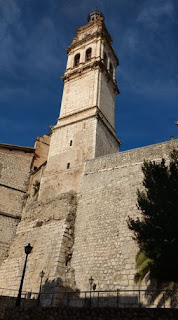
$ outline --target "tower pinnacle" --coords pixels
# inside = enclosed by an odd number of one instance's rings
[[[91,11],[88,16],[88,22],[95,20],[99,17],[102,17],[104,21],[104,18],[105,20],[103,13],[97,9],[96,9],[92,11]]]

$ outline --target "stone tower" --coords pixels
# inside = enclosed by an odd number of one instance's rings
[[[116,137],[115,126],[115,96],[119,92],[117,86],[115,77],[118,60],[112,47],[112,39],[107,30],[104,23],[104,16],[100,11],[94,10],[89,15],[87,24],[77,29],[76,36],[67,50],[68,58],[66,69],[62,78],[64,82],[64,87],[60,115],[58,119],[57,124],[53,129],[53,131],[45,175],[43,175],[40,192],[40,199],[67,192],[72,190],[77,192],[85,161],[100,156],[116,152],[118,151],[119,143]]]
[[[112,40],[105,26],[103,14],[96,10],[89,14],[87,25],[77,29],[77,33],[68,49],[68,57],[67,66],[63,76],[64,87],[60,114],[57,124],[53,128],[47,161],[39,167],[36,174],[31,176],[31,186],[39,176],[41,180],[39,192],[35,197],[31,196],[27,201],[22,213],[22,219],[18,226],[16,235],[10,249],[8,258],[2,264],[0,270],[0,288],[6,288],[5,295],[8,289],[18,290],[24,262],[24,246],[30,243],[33,248],[29,258],[23,291],[38,292],[39,286],[39,274],[43,269],[45,274],[43,290],[53,290],[66,288],[75,289],[75,271],[71,264],[75,237],[75,218],[77,210],[78,196],[80,192],[80,184],[84,171],[84,167],[86,160],[113,153],[118,152],[119,142],[116,137],[114,116],[115,110],[115,97],[118,92],[115,76],[118,60],[112,48]]]

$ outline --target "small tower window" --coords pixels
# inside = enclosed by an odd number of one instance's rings
[[[107,69],[107,55],[104,51],[104,64]]]
[[[110,64],[109,71],[112,77],[113,77],[113,67],[111,63]]]
[[[92,50],[93,49],[89,48],[86,50],[86,54],[85,61],[90,61],[91,59]]]
[[[80,62],[80,54],[79,53],[75,55],[74,60],[74,66],[78,66]]]
[[[70,146],[72,146],[73,141],[71,139],[70,142]]]
[[[67,163],[67,169],[71,168],[70,167],[70,163]]]

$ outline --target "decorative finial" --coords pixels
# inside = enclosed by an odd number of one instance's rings
[[[99,17],[103,18],[103,21],[105,19],[103,13],[101,11],[100,12],[96,6],[97,9],[96,9],[90,12],[92,13],[89,13],[88,18],[88,22],[95,20]]]

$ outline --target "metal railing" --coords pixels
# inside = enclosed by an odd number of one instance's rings
[[[100,307],[127,308],[178,308],[178,290],[139,290],[141,289],[133,290],[118,290],[96,291],[66,291],[62,288],[55,287],[51,292],[45,292],[42,290],[41,294],[34,292],[22,292],[22,305],[28,304],[31,305],[40,305],[46,307],[56,306],[77,307],[93,307],[91,308]],[[14,302],[19,291],[11,289],[0,288],[0,297],[11,298]]]

